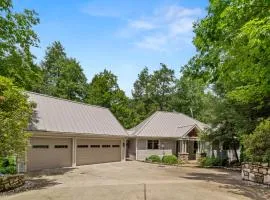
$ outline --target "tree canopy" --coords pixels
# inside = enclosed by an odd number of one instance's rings
[[[55,41],[51,46],[47,47],[46,53],[44,59],[41,64],[42,71],[43,75],[42,92],[46,94],[54,96],[68,99],[78,101],[82,101],[86,98],[86,94],[87,80],[82,68],[77,60],[73,58],[68,58],[62,45],[59,41]]]
[[[197,53],[184,68],[183,72],[193,79],[201,79],[212,88],[218,102],[215,107],[212,113],[212,119],[208,122],[213,124],[217,132],[222,131],[224,135],[231,132],[240,140],[243,134],[250,134],[258,124],[260,120],[269,117],[270,109],[270,89],[269,85],[270,81],[270,68],[269,63],[270,57],[270,52],[268,46],[270,45],[269,34],[270,23],[269,22],[270,10],[269,12],[270,5],[269,1],[261,0],[256,1],[250,0],[243,1],[239,0],[224,1],[222,0],[212,0],[207,10],[208,12],[207,16],[194,25],[195,36],[193,42],[197,49]]]

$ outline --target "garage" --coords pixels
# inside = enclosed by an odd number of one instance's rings
[[[121,161],[121,140],[117,140],[97,139],[77,139],[76,157],[76,161],[77,165],[85,165],[90,164],[101,163],[112,162]]]
[[[38,138],[32,137],[30,140],[30,144],[27,155],[28,161],[27,165],[28,167],[27,171],[33,171],[37,170],[53,168],[66,167],[70,167],[72,164],[72,146],[71,139],[65,138]]]

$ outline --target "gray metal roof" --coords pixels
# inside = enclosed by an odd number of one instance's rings
[[[30,92],[26,92],[29,97],[29,100],[35,102],[37,106],[34,112],[33,121],[29,127],[29,130],[34,131],[44,131],[55,132],[70,133],[91,134],[119,136],[128,136],[125,130],[110,111],[109,109],[97,106],[90,105],[67,100]]]
[[[171,112],[167,112],[157,111],[151,116],[135,127],[129,130],[128,132],[132,134],[133,136],[146,137],[172,137],[176,138],[183,137],[193,129],[196,127],[198,129],[203,130],[209,127],[205,124],[188,116],[181,113]]]

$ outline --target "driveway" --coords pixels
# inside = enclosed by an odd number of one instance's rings
[[[84,200],[88,199],[95,200],[161,200],[165,199],[172,200],[200,200],[204,199],[209,200],[219,200],[260,199],[258,200],[270,199],[269,188],[258,186],[248,183],[242,181],[239,173],[222,170],[212,169],[205,169],[193,167],[184,167],[162,166],[133,161],[128,162],[100,164],[87,166],[83,166],[73,169],[67,169],[52,171],[48,171],[49,174],[40,176],[36,175],[32,179],[39,187],[29,191],[0,197],[0,199],[25,200],[29,200],[33,199],[44,200],[54,199],[61,200],[68,200],[72,199],[77,200]]]

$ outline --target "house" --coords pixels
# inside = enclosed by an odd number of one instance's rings
[[[30,101],[36,104],[31,122],[27,130],[32,134],[30,138],[26,153],[25,158],[19,158],[18,167],[18,172],[32,171],[51,168],[70,167],[99,163],[123,161],[127,158],[137,160],[144,160],[151,155],[175,155],[183,160],[196,160],[205,147],[205,143],[199,140],[199,133],[209,126],[180,113],[158,111],[135,127],[129,130],[125,130],[110,111],[109,109],[105,108],[72,101],[31,92],[27,92]]]
[[[31,171],[49,168],[68,167],[98,163],[120,161],[125,160],[125,141],[128,136],[126,131],[112,114],[109,109],[57,98],[37,93],[27,92],[30,101],[34,102],[36,105],[31,123],[28,130],[32,135],[30,139],[26,154],[24,159],[24,163],[19,162],[19,171]]]
[[[199,133],[209,127],[205,124],[187,116],[181,113],[171,112],[167,112],[157,111],[151,116],[132,129],[128,130],[130,137],[127,142],[127,158],[131,159],[140,160],[144,160],[151,155],[175,155],[183,160],[194,160],[199,158],[201,152],[204,151],[206,144],[200,140]]]

